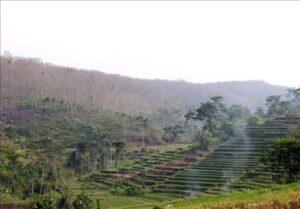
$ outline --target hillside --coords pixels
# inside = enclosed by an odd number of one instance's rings
[[[277,145],[290,152],[293,157],[300,147],[298,141],[299,133],[299,107],[300,89],[291,90],[283,97],[273,96],[266,99],[266,111],[253,114],[245,107],[237,105],[225,106],[222,97],[205,98],[215,95],[223,95],[227,105],[232,103],[245,104],[253,110],[251,106],[260,104],[259,97],[267,93],[276,95],[278,91],[283,91],[284,87],[277,87],[258,81],[217,83],[213,84],[195,84],[172,81],[135,79],[93,71],[71,69],[44,63],[37,60],[9,57],[1,57],[1,100],[0,145],[0,191],[6,195],[0,197],[7,204],[34,207],[40,204],[50,204],[40,209],[63,209],[72,207],[83,198],[88,199],[87,205],[104,208],[152,208],[156,205],[165,205],[176,201],[181,198],[190,199],[247,190],[266,188],[278,183],[297,181],[299,176],[299,161],[295,158],[285,157],[296,165],[271,170],[268,162],[274,162],[274,154],[265,146],[273,137],[284,137],[273,142]],[[197,110],[186,111],[194,106]],[[284,165],[292,165],[284,160]],[[281,162],[278,156],[275,162]],[[262,155],[266,161],[262,162]],[[261,104],[265,103],[262,98]]]
[[[94,108],[109,109],[114,110],[134,112],[151,112],[162,107],[180,109],[187,109],[199,106],[200,102],[207,100],[210,96],[220,95],[224,97],[224,101],[227,105],[234,104],[241,104],[247,106],[250,110],[255,110],[257,106],[264,106],[266,96],[284,94],[287,87],[274,86],[261,81],[225,82],[202,84],[197,84],[180,81],[154,80],[136,79],[117,75],[107,74],[97,71],[80,70],[72,68],[59,66],[42,62],[37,59],[15,57],[5,56],[1,56],[1,104],[3,108],[13,108],[15,103],[21,98],[31,99],[43,97],[51,97],[68,101],[91,105]]]
[[[252,189],[267,188],[276,183],[273,178],[271,173],[266,170],[265,166],[261,165],[261,158],[266,143],[269,139],[273,138],[299,134],[299,130],[293,131],[288,130],[291,124],[300,124],[300,116],[287,116],[285,117],[277,117],[264,124],[254,126],[250,126],[245,129],[245,136],[241,136],[222,143],[215,149],[211,152],[203,151],[198,150],[196,153],[191,152],[190,148],[184,149],[179,149],[159,154],[154,154],[146,159],[139,159],[133,163],[132,167],[126,167],[127,172],[132,174],[130,179],[133,183],[146,186],[147,187],[151,186],[152,190],[158,194],[167,194],[176,197],[187,197],[221,194],[239,190]],[[110,186],[116,177],[115,174],[105,172],[93,175],[88,179],[106,185]]]

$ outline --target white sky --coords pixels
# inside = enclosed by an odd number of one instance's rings
[[[45,61],[60,65],[89,69],[141,78],[155,78],[175,80],[181,79],[198,83],[234,80],[251,80],[255,79],[264,80],[270,83],[297,87],[300,86],[300,2],[251,2],[247,1],[237,2],[210,2],[180,1],[172,2],[168,1],[160,2],[156,1],[126,2],[65,1],[29,2],[1,1],[1,53],[7,49],[14,55],[38,57]]]

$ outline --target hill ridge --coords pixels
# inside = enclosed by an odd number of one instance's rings
[[[93,70],[85,70],[67,67],[63,67],[30,58],[10,57],[1,56],[1,87],[3,106],[13,105],[17,99],[22,98],[32,99],[39,97],[51,97],[88,104],[97,108],[110,109],[124,111],[145,112],[149,113],[160,108],[188,109],[198,107],[200,103],[215,95],[220,95],[224,97],[224,101],[227,105],[236,104],[245,105],[253,111],[259,106],[263,106],[266,96],[284,94],[287,87],[271,85],[263,81],[254,80],[246,81],[230,81],[211,83],[194,83],[183,81],[176,81],[157,79],[139,79],[126,76],[105,73]]]

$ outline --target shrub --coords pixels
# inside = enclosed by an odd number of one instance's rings
[[[68,196],[64,195],[65,196],[61,196],[60,199],[59,197],[56,203],[56,207],[59,209],[69,209],[71,208],[71,204]]]
[[[34,198],[34,203],[35,201],[34,208],[37,209],[53,209],[53,200],[48,196],[37,196],[35,197]]]
[[[262,123],[263,120],[258,116],[257,115],[253,115],[249,117],[246,122],[247,126],[255,126]]]
[[[73,202],[74,209],[91,209],[93,207],[93,203],[92,199],[89,198],[86,194],[82,193],[78,195],[77,195],[76,199]]]
[[[191,150],[192,152],[196,152],[197,150],[201,150],[206,151],[212,148],[215,144],[215,142],[212,136],[210,136],[212,135],[206,132],[203,132],[200,137],[200,139],[199,139],[192,145]]]
[[[118,184],[110,190],[111,194],[115,195],[119,195],[136,196],[141,196],[147,191],[141,186],[135,186],[130,184],[126,182],[121,182]]]
[[[96,209],[101,209],[100,204],[100,199],[97,199],[96,202]]]
[[[288,182],[295,181],[297,176],[300,172],[300,161],[299,157],[300,149],[300,140],[292,137],[288,137],[286,138],[278,138],[269,142],[266,148],[266,154],[262,157],[262,161],[272,172],[276,174],[275,176],[279,182],[285,181]]]
[[[117,187],[111,188],[111,191],[110,189],[111,194],[116,195],[125,195],[126,193],[125,189],[121,188],[123,187],[118,186]]]
[[[154,206],[153,209],[164,209],[164,207],[162,206]]]
[[[145,192],[145,191],[142,187],[138,186],[136,187],[127,187],[126,190],[126,195],[131,196],[142,196]]]

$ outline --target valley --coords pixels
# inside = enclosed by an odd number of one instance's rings
[[[122,101],[128,100],[138,106],[126,106],[130,103],[120,103],[116,106],[116,98],[120,98],[132,91],[127,89],[129,79],[92,72],[77,71],[41,63],[34,60],[9,57],[1,57],[1,85],[0,168],[0,206],[5,209],[13,207],[47,209],[78,209],[173,208],[192,208],[198,204],[219,200],[244,199],[244,195],[253,195],[254,200],[258,192],[267,192],[273,188],[286,189],[291,188],[290,194],[298,194],[299,180],[300,94],[298,89],[289,89],[285,95],[268,95],[265,99],[265,106],[258,107],[255,112],[250,110],[254,103],[247,107],[238,102],[243,96],[229,103],[227,94],[208,96],[197,98],[197,103],[181,105],[162,102],[161,98],[170,99],[166,95],[159,97],[145,85],[142,91],[151,91],[149,98],[140,92],[143,97],[136,100],[127,95]],[[106,87],[97,86],[103,78],[119,78],[118,83],[112,79],[107,80],[108,84],[118,86],[128,93],[119,92],[118,95],[110,94]],[[72,74],[78,79],[78,85],[65,80],[55,82],[58,76],[67,77]],[[269,87],[273,90],[267,90],[264,94],[281,91],[281,87]],[[168,86],[183,84],[166,81],[158,81]],[[160,104],[151,103],[148,107],[140,105],[150,99]],[[248,97],[253,89],[244,89],[242,94]],[[82,78],[101,79],[82,83]],[[133,85],[143,82],[159,82],[131,80]],[[235,203],[251,207],[252,203]],[[19,77],[21,72],[31,76]],[[206,206],[213,208],[222,208],[222,206]],[[283,196],[284,201],[293,201]],[[34,74],[37,80],[31,79]],[[259,100],[256,105],[264,102]],[[215,94],[218,90],[209,92]],[[112,101],[106,96],[112,96]],[[53,80],[49,79],[53,73]],[[101,91],[106,92],[104,97]]]

